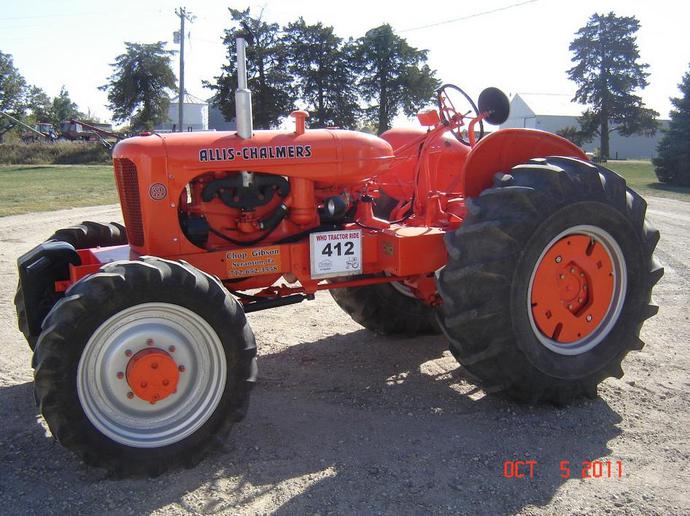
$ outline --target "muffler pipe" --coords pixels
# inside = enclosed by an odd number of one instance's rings
[[[247,43],[244,38],[237,38],[236,43],[237,63],[238,87],[235,93],[236,113],[236,126],[237,134],[244,139],[252,138],[253,129],[252,114],[251,92],[248,88],[247,80],[246,59],[246,51]]]

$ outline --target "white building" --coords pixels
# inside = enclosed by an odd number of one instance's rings
[[[209,128],[209,106],[207,102],[186,92],[183,101],[183,130],[188,132],[195,131],[207,131]],[[178,131],[178,106],[178,95],[170,100],[170,105],[168,111],[168,119],[155,127],[155,131],[166,132],[174,132]]]
[[[510,116],[500,128],[533,128],[555,133],[567,127],[579,127],[577,119],[585,111],[585,106],[572,102],[570,95],[518,93],[511,98],[510,104],[511,108]],[[650,159],[655,156],[658,143],[663,133],[660,129],[668,127],[668,120],[659,120],[660,127],[655,136],[650,137],[637,135],[625,137],[616,132],[611,133],[610,140],[610,159]],[[595,137],[592,141],[583,145],[583,149],[587,152],[594,152],[599,146],[599,137]]]

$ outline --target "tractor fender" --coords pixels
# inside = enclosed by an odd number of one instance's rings
[[[54,286],[56,281],[69,279],[69,265],[81,265],[81,260],[74,248],[71,244],[59,241],[48,241],[39,245],[19,258],[18,263],[19,277],[23,292],[23,308],[26,315],[29,333],[36,336],[40,335],[43,320],[56,300]],[[46,297],[46,293],[53,294]]]
[[[491,187],[494,174],[498,172],[508,172],[515,166],[537,157],[558,156],[565,156],[588,160],[583,150],[569,141],[552,133],[533,129],[503,129],[490,134],[480,140],[471,150],[466,160],[460,179],[464,184],[462,189],[466,197],[476,197],[485,189]]]

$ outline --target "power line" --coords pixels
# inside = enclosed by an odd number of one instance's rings
[[[490,10],[484,11],[461,17],[425,25],[398,31],[400,33],[402,33],[414,31],[462,21],[490,14],[515,8],[540,1],[538,0],[527,0],[524,1],[497,8]]]

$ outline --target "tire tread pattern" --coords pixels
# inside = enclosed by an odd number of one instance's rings
[[[433,309],[416,298],[410,297],[397,290],[389,284],[375,284],[359,287],[352,287],[333,289],[329,291],[335,301],[355,322],[376,333],[383,335],[394,335],[411,337],[419,335],[439,334],[440,330],[436,322]]]

